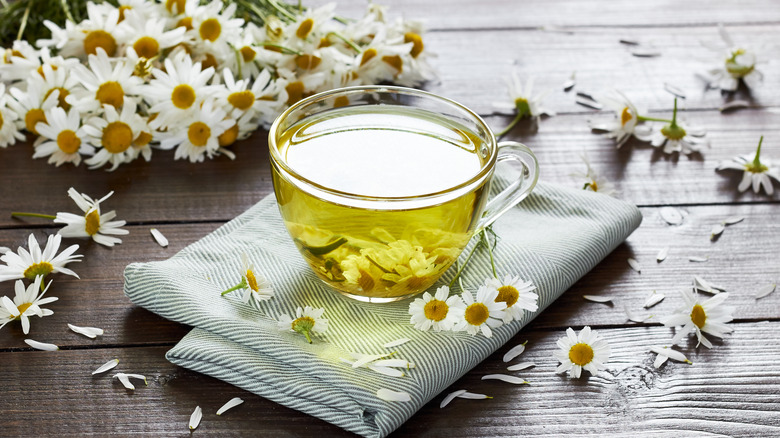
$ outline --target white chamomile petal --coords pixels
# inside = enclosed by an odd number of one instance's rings
[[[667,258],[670,247],[666,246],[667,247],[662,248],[657,255],[656,259],[659,263],[663,261]]]
[[[759,289],[756,295],[756,299],[760,299],[765,297],[771,294],[775,291],[776,287],[776,283],[772,283],[764,286]]]
[[[521,363],[509,366],[507,368],[508,371],[519,371],[527,369],[536,366],[535,363],[531,362],[521,362]]]
[[[190,417],[188,426],[190,430],[195,430],[199,425],[201,421],[202,417],[202,410],[200,406],[196,406],[196,407]]]
[[[529,382],[519,377],[510,375],[502,374],[491,374],[482,376],[481,380],[499,380],[507,383],[518,384],[528,384]]]
[[[100,374],[108,371],[116,367],[119,363],[119,359],[114,359],[107,362],[96,369],[92,372],[92,375]]]
[[[445,407],[453,400],[457,397],[467,392],[466,390],[457,390],[450,393],[446,396],[445,397],[440,404],[440,408],[444,408]]]
[[[627,261],[629,265],[632,269],[638,273],[641,273],[641,265],[638,261],[633,258],[628,258]]]
[[[55,351],[60,350],[58,346],[54,344],[41,342],[30,339],[25,339],[24,342],[31,347],[38,350],[47,351]]]
[[[68,327],[74,332],[83,335],[92,339],[94,339],[98,336],[102,336],[104,334],[104,330],[99,328],[91,327],[84,327],[76,326],[72,324],[68,323]]]
[[[226,412],[226,411],[235,407],[245,402],[244,401],[244,400],[238,397],[234,397],[217,410],[216,415],[221,415]]]
[[[583,295],[583,299],[593,302],[606,304],[608,303],[612,303],[612,298],[607,296],[591,295]]]
[[[517,345],[509,350],[508,352],[504,354],[503,358],[503,362],[507,363],[514,359],[524,352],[526,347],[527,341],[526,341],[521,344]]]
[[[151,228],[150,230],[151,234],[156,242],[161,246],[163,247],[167,247],[169,243],[167,238],[157,229],[155,228]]]
[[[401,338],[387,343],[386,343],[382,346],[385,348],[393,348],[404,344],[410,341],[412,339],[406,338]]]
[[[665,296],[663,293],[658,293],[654,290],[647,297],[643,306],[645,308],[649,308],[659,303],[664,300]]]
[[[410,394],[406,392],[400,391],[395,391],[384,388],[379,388],[376,393],[377,397],[383,400],[390,402],[409,402],[412,400]]]

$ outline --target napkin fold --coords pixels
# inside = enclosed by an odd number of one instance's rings
[[[165,355],[175,364],[224,380],[268,399],[319,418],[366,437],[384,437],[410,418],[416,411],[513,337],[516,333],[628,237],[641,224],[641,213],[633,205],[596,193],[562,188],[540,182],[530,196],[492,225],[499,238],[494,252],[500,277],[508,273],[533,281],[537,287],[539,310],[494,330],[492,338],[449,332],[434,333],[415,330],[409,322],[409,300],[387,304],[362,303],[333,292],[312,273],[287,234],[272,194],[233,220],[164,262],[133,263],[125,269],[125,292],[132,302],[164,317],[196,327]],[[277,295],[267,302],[243,304],[236,293],[222,297],[219,293],[241,281],[241,252],[246,253],[257,269],[271,281]],[[276,319],[282,314],[294,315],[297,306],[323,307],[330,327],[310,345],[302,335],[278,329]],[[378,354],[390,352],[417,365],[402,377],[389,377],[364,368],[354,368],[340,360],[354,353]],[[492,273],[487,255],[477,252],[464,273],[464,285],[473,292]],[[375,395],[380,388],[409,392],[411,402],[386,402]],[[382,344],[401,338],[412,340],[388,351]],[[452,269],[442,278],[442,284],[452,278]]]

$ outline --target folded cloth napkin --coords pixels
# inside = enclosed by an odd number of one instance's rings
[[[425,332],[414,329],[408,311],[410,300],[387,304],[362,303],[333,292],[312,273],[285,230],[273,194],[219,229],[165,261],[130,264],[125,271],[125,293],[133,302],[164,317],[196,327],[166,354],[168,359],[175,364],[224,380],[268,399],[314,416],[366,437],[384,437],[410,418],[416,411],[514,336],[517,332],[613,250],[642,222],[637,207],[604,195],[561,188],[539,182],[533,194],[494,223],[493,229],[500,238],[494,251],[500,275],[511,272],[537,285],[539,310],[496,329],[491,338],[459,332]],[[389,377],[365,368],[354,368],[340,360],[352,352],[374,354],[390,352],[382,344],[404,337],[412,340],[391,350],[397,351],[393,357],[406,359],[417,365],[401,377]],[[276,296],[267,302],[243,304],[238,294],[219,295],[241,280],[241,252],[246,253],[257,269],[272,282]],[[303,336],[291,331],[279,331],[276,319],[282,314],[294,315],[297,306],[324,307],[329,330],[309,345]],[[492,274],[488,257],[478,251],[465,271],[464,285],[472,291]],[[376,397],[380,387],[410,393],[411,402],[388,402]],[[452,268],[442,279],[447,282],[453,276]]]

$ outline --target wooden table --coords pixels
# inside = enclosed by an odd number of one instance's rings
[[[547,102],[559,115],[542,121],[537,133],[525,122],[504,138],[525,142],[538,154],[543,180],[577,188],[583,182],[569,175],[585,169],[578,155],[586,150],[596,170],[617,183],[621,198],[641,206],[643,225],[620,247],[505,346],[444,392],[462,388],[492,395],[493,400],[457,400],[442,410],[436,397],[392,436],[510,436],[556,434],[696,436],[709,433],[739,436],[780,436],[780,291],[758,301],[753,297],[760,286],[780,280],[780,226],[778,197],[736,192],[740,172],[716,173],[719,161],[754,151],[760,135],[765,135],[764,156],[780,159],[780,8],[774,0],[669,2],[557,1],[531,0],[520,2],[454,0],[450,2],[392,0],[390,13],[429,19],[426,48],[439,54],[433,62],[441,79],[424,87],[473,108],[498,130],[510,119],[494,114],[490,103],[507,98],[502,79],[515,67],[524,75],[536,75],[538,87],[554,89]],[[189,329],[131,304],[122,292],[122,271],[129,262],[165,259],[220,226],[271,192],[266,137],[262,130],[235,147],[236,162],[223,157],[197,165],[172,160],[172,153],[157,153],[151,164],[138,161],[110,173],[65,165],[58,169],[31,157],[31,144],[20,144],[0,151],[0,245],[17,248],[33,233],[41,240],[57,230],[47,220],[12,220],[10,211],[58,212],[75,209],[65,194],[69,186],[98,197],[113,189],[116,194],[103,206],[129,221],[130,236],[113,249],[81,241],[84,261],[75,266],[82,279],[57,276],[53,317],[33,321],[30,338],[60,345],[59,353],[33,351],[25,345],[18,322],[0,329],[1,435],[70,435],[149,434],[185,436],[190,413],[199,404],[206,414],[197,435],[348,436],[346,431],[206,376],[169,364],[163,356]],[[617,87],[657,117],[669,117],[674,97],[664,90],[664,82],[682,88],[687,93],[685,118],[708,131],[712,147],[695,156],[667,156],[635,140],[616,151],[613,142],[591,132],[586,123],[596,112],[574,103],[574,91],[596,92]],[[670,341],[673,331],[655,322],[682,303],[677,291],[690,286],[694,274],[728,287],[735,310],[734,332],[709,350],[690,341],[682,347],[694,365],[671,362],[656,370],[648,346]],[[718,41],[717,23],[725,23],[737,42],[765,49],[760,54],[766,83],[751,95],[742,90],[734,97],[750,99],[752,107],[725,114],[716,109],[729,97],[705,88],[694,76],[718,59],[699,44],[701,40]],[[566,328],[595,327],[610,342],[613,353],[605,373],[577,380],[554,374],[557,362],[550,356]],[[528,339],[525,359],[538,365],[522,374],[532,384],[521,387],[479,379],[484,374],[506,371],[501,358],[507,349]],[[92,377],[89,372],[113,357],[121,359],[122,369],[149,376],[149,385],[130,393],[106,376]],[[646,313],[656,315],[645,324],[628,322],[622,307],[639,309],[652,289],[667,294],[667,299]],[[634,57],[619,38],[632,38],[657,48],[661,57]],[[658,213],[662,206],[674,206],[688,212],[683,225],[669,226]],[[711,242],[710,226],[734,214],[747,218]],[[105,335],[93,341],[68,331],[67,323],[105,328]],[[235,395],[247,402],[227,415],[216,418],[213,411]],[[364,1],[341,0],[338,11],[347,17],[361,15]],[[172,243],[161,249],[149,235],[149,227],[159,228]],[[582,294],[611,295],[614,306],[584,301]],[[657,265],[655,255],[664,246],[671,247],[668,260]],[[561,86],[576,71],[576,90],[565,93]],[[641,275],[627,267],[628,256],[643,262]],[[0,283],[0,295],[13,295],[12,282]],[[690,255],[708,257],[705,263],[689,263]]]

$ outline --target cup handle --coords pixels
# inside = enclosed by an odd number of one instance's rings
[[[504,162],[515,161],[522,165],[519,177],[493,198],[489,200],[477,226],[477,232],[490,225],[503,214],[530,194],[537,182],[539,173],[539,167],[536,157],[528,147],[520,143],[511,141],[499,142],[496,166]]]

